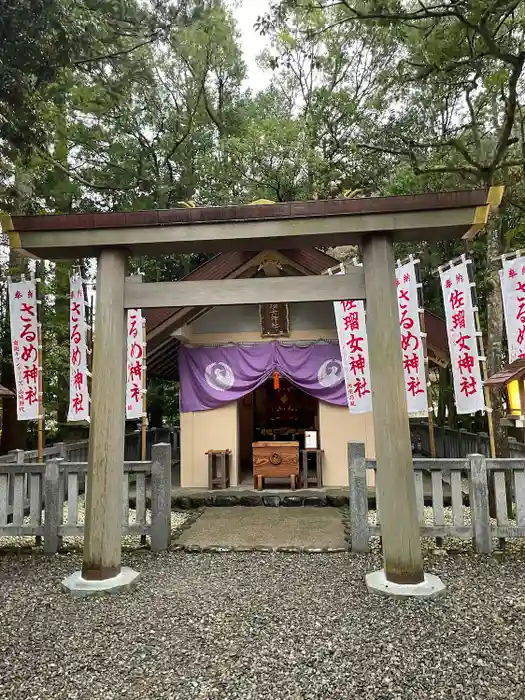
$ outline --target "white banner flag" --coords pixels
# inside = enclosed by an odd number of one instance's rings
[[[142,314],[140,309],[129,309],[127,315],[127,351],[126,374],[126,419],[137,419],[144,417],[143,401],[145,373],[144,354],[144,327]]]
[[[465,261],[446,270],[440,270],[440,276],[444,302],[447,331],[454,384],[455,400],[458,414],[467,414],[486,409],[485,406],[476,328],[467,264],[471,264]]]
[[[80,275],[76,274],[70,278],[70,307],[69,320],[70,342],[70,397],[68,414],[67,418],[68,422],[81,421],[90,421],[90,403],[88,387],[87,328],[85,314],[86,301],[84,293],[84,289]]]
[[[18,420],[38,420],[40,413],[39,352],[39,339],[36,288],[36,280],[27,280],[16,282],[9,280],[8,284],[13,366],[15,376],[17,400],[17,412]]]
[[[420,323],[417,280],[414,260],[403,265],[396,267],[396,283],[398,300],[400,323],[401,342],[408,413],[410,415],[428,415],[428,405],[424,351]]]
[[[347,392],[348,405],[350,413],[355,414],[366,413],[372,411],[372,402],[368,346],[365,319],[364,305],[363,301],[339,301],[334,303],[334,310]]]
[[[504,260],[500,275],[503,299],[504,313],[510,362],[525,356],[525,257],[519,257],[512,260]]]

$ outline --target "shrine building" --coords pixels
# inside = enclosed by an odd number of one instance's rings
[[[300,451],[305,448],[305,433],[322,452],[322,484],[326,487],[348,486],[347,447],[349,441],[365,442],[367,457],[375,457],[372,413],[349,414],[334,313],[333,302],[324,301],[233,306],[161,308],[146,308],[148,376],[180,381],[180,431],[181,487],[208,487],[208,450],[231,450],[230,486],[251,486],[253,482],[253,443],[298,441]],[[320,275],[338,264],[337,260],[316,248],[260,252],[222,252],[185,277],[185,281],[195,281]],[[441,365],[448,363],[448,347],[444,321],[425,311],[429,361]],[[268,486],[283,484],[269,480]]]

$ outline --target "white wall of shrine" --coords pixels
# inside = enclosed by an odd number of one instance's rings
[[[208,486],[208,467],[206,451],[216,449],[230,449],[232,453],[230,480],[231,486],[238,486],[238,447],[239,443],[238,422],[238,402],[233,402],[214,410],[186,413],[181,413],[180,419],[181,433],[181,487],[204,488]],[[347,408],[319,402],[319,438],[320,446],[324,451],[324,459],[323,470],[325,487],[348,487],[347,445],[349,441],[364,441],[367,458],[375,458],[372,414],[350,415]]]
[[[181,487],[208,487],[208,459],[205,453],[209,450],[217,450],[230,449],[232,453],[231,486],[237,485],[238,420],[237,411],[237,402],[233,402],[216,409],[205,411],[184,413],[180,413],[181,447]]]
[[[189,327],[193,336],[205,336],[228,333],[257,333],[257,340],[261,341],[260,330],[260,314],[258,305],[248,305],[244,306],[232,306],[216,307],[194,322]],[[289,322],[292,339],[296,336],[298,331],[310,331],[318,329],[326,332],[322,337],[326,337],[326,333],[330,333],[330,337],[336,337],[336,329],[332,302],[296,303],[289,305]]]

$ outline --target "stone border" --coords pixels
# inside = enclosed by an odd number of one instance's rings
[[[218,490],[215,492],[193,493],[186,495],[180,495],[172,496],[171,504],[172,509],[185,511],[206,507],[232,507],[236,506],[251,507],[299,507],[303,506],[318,507],[334,507],[339,508],[348,504],[348,496],[341,493],[320,492],[314,491],[310,494],[304,492],[260,493],[252,491],[236,492]]]
[[[201,516],[205,509],[205,507],[201,507],[194,510],[189,516],[186,521],[183,522],[180,527],[172,531],[171,536],[171,544],[167,551],[177,551],[174,548],[178,539],[183,533],[183,532],[191,527],[196,521]]]
[[[351,551],[351,529],[350,512],[349,505],[344,505],[339,508],[342,517],[344,528],[344,538],[348,545],[348,550]]]
[[[278,553],[297,554],[309,554],[346,553],[350,550],[346,547],[325,547],[321,548],[284,546],[274,547],[259,545],[253,547],[243,546],[211,545],[202,547],[198,545],[181,545],[176,543],[170,547],[170,551],[196,554],[203,553],[220,553],[224,554],[239,553],[259,553],[274,554]]]

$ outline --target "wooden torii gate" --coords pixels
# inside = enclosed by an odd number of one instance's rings
[[[377,587],[387,593],[399,588],[409,594],[425,584],[418,525],[409,428],[403,374],[395,280],[393,243],[471,238],[486,224],[491,208],[499,206],[504,188],[388,197],[149,211],[13,217],[10,245],[34,257],[53,260],[97,256],[96,335],[94,351],[87,505],[83,565],[75,585],[86,588],[117,590],[137,576],[136,572],[121,572],[121,488],[125,413],[125,310],[129,308],[168,307],[328,301],[366,299],[377,467],[384,557],[383,579]],[[147,254],[265,250],[344,245],[360,244],[364,266],[351,268],[345,276],[327,276],[142,283],[126,279],[127,258]]]

